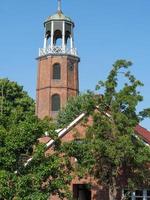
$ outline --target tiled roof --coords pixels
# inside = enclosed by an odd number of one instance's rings
[[[150,144],[150,131],[149,131],[141,126],[139,125],[138,124],[135,128],[135,133],[142,139],[147,143]]]

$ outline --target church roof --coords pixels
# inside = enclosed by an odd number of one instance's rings
[[[58,137],[61,139],[62,138],[78,124],[80,123],[82,119],[86,116],[86,113],[81,113],[78,117],[73,120],[68,126],[62,129],[58,130],[55,131],[58,133]],[[150,131],[149,131],[141,126],[139,125],[137,125],[134,130],[135,131],[135,135],[136,135],[149,145],[150,145]],[[47,150],[51,148],[55,142],[54,140],[47,136],[40,138],[37,140],[41,143],[45,144]],[[25,166],[29,165],[27,164],[34,158],[31,158],[23,165]],[[106,114],[107,116],[107,113]]]
[[[135,133],[142,139],[147,143],[150,145],[150,131],[149,131],[141,126],[139,125],[138,124],[135,128]]]
[[[83,113],[81,114],[71,122],[68,126],[63,129],[59,129],[61,130],[58,132],[58,137],[61,138],[64,136],[78,124],[86,115],[86,113]],[[136,135],[149,145],[150,145],[150,131],[149,131],[141,126],[139,125],[137,125],[134,130],[135,131],[135,135]],[[49,139],[51,140],[47,141],[47,137],[43,137],[42,141],[43,139],[42,143],[46,143],[47,148],[50,148],[55,142],[56,141]]]

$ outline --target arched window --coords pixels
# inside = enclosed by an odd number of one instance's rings
[[[56,30],[54,33],[54,45],[56,46],[60,46],[58,47],[62,46],[62,34],[61,30]]]
[[[60,110],[60,96],[58,94],[54,94],[52,97],[52,111],[55,111],[56,112]]]
[[[65,40],[66,46],[69,50],[71,46],[71,33],[68,31],[66,31],[66,33],[65,37],[66,35]]]
[[[51,43],[51,35],[50,31],[47,31],[46,34],[47,41],[47,45],[50,45]]]
[[[53,79],[59,80],[60,78],[61,80],[61,67],[59,63],[57,63],[53,65]]]

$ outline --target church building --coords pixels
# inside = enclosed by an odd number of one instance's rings
[[[55,118],[60,109],[64,107],[69,97],[77,96],[79,92],[79,79],[78,70],[80,59],[76,50],[74,42],[74,31],[75,25],[71,18],[64,15],[61,8],[61,0],[58,0],[58,8],[57,13],[53,15],[48,17],[44,24],[44,35],[43,48],[39,48],[39,54],[37,59],[38,65],[37,78],[36,101],[36,115],[42,119],[47,116],[51,118]],[[97,185],[97,184],[90,176],[86,179],[81,180],[75,179],[72,183],[71,188],[73,195],[76,200],[109,200],[108,193],[103,187]],[[84,137],[86,127],[82,127],[81,123],[85,115],[84,113],[81,113],[68,127],[63,129],[59,130],[58,135],[63,141],[69,141],[73,140],[73,128],[79,131],[79,132]],[[129,199],[134,200],[146,200],[150,199],[150,190],[146,189],[142,189],[136,191],[132,193]],[[150,132],[143,128],[138,125],[135,130],[136,134],[141,138],[148,144],[150,144]],[[40,139],[40,141],[46,144],[49,149],[51,148],[54,142],[48,137],[46,136]],[[50,200],[59,200],[55,197]],[[92,187],[86,187],[90,183]]]

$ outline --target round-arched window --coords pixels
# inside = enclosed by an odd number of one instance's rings
[[[58,80],[62,79],[61,78],[61,67],[59,63],[57,63],[53,65],[53,79]]]
[[[56,94],[55,93],[52,97],[52,111],[56,112],[60,110],[60,95]]]

